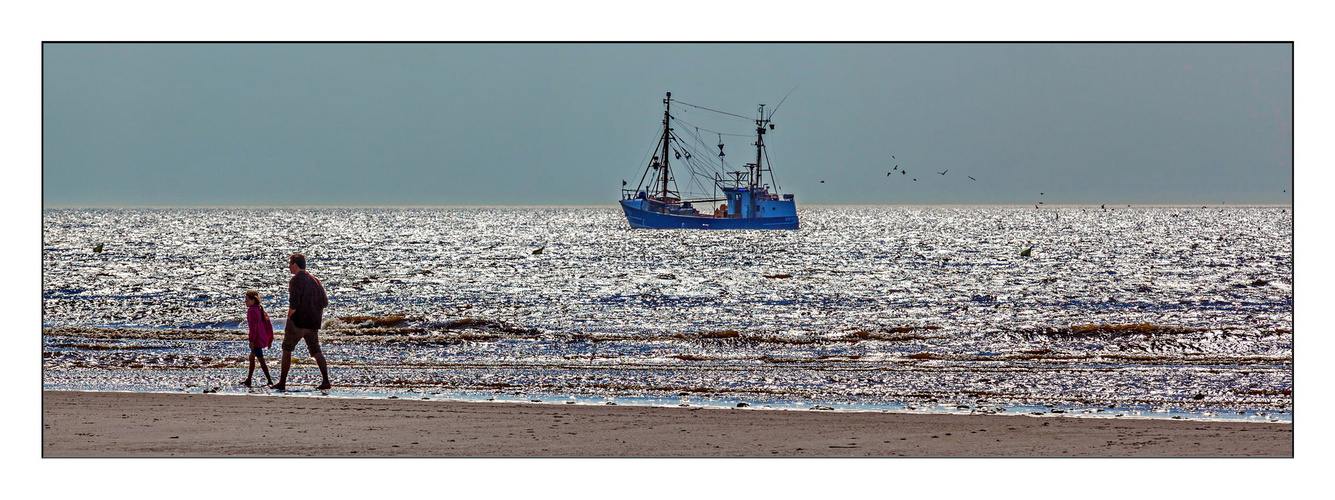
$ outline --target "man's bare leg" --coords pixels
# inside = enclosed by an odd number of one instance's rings
[[[278,383],[270,386],[272,389],[281,390],[279,391],[285,390],[285,384],[288,374],[291,362],[292,352],[284,349],[281,359],[280,368],[280,378]]]
[[[326,390],[332,388],[328,374],[327,363],[322,351],[312,355],[316,361],[321,373],[323,381],[321,385],[316,388],[320,390]]]

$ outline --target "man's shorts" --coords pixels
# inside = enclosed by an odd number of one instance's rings
[[[285,327],[282,348],[285,352],[290,352],[294,351],[299,341],[304,339],[310,355],[314,356],[321,353],[318,338],[318,330],[298,327],[288,322]]]

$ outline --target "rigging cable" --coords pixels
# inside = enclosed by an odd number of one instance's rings
[[[780,184],[777,180],[777,177],[774,172],[772,168],[772,164],[768,157],[768,149],[767,146],[764,150],[764,155],[766,163],[770,165],[770,177],[774,180],[776,194],[782,192]]]
[[[650,167],[646,166],[644,173],[636,189],[638,193],[642,188],[645,188],[646,195],[649,191],[644,184],[644,182],[647,177]],[[646,156],[648,156],[654,152],[656,152],[661,145],[661,141],[656,141],[650,151],[647,151]],[[656,132],[656,135],[661,137],[661,133]],[[662,128],[661,127],[657,130],[661,132]]]
[[[703,177],[708,178],[712,186],[710,193],[711,199],[718,199],[717,183],[721,173],[727,170],[727,162],[720,158],[716,164],[711,154],[697,148],[710,148],[699,135],[699,128],[695,126],[696,130],[693,135],[689,130],[685,131],[694,139],[694,143],[687,141],[682,141],[678,144],[694,153],[698,160],[693,159],[692,165],[700,165],[699,169],[693,169],[693,173],[697,175],[696,181],[701,183],[701,195],[705,195],[704,187],[699,178]]]
[[[690,180],[700,188],[699,194],[704,195],[705,189],[700,177],[711,177],[708,175],[719,168],[707,161],[708,155],[702,154],[698,149],[673,132],[672,137],[676,140],[677,147],[686,152],[685,157],[678,163],[685,165],[692,175]],[[678,150],[674,147],[674,151]]]
[[[701,106],[695,105],[681,101],[673,101],[680,104],[704,110],[740,118],[747,121],[751,121],[754,119],[726,112],[725,112],[712,109]]]
[[[677,140],[677,145],[686,152],[686,159],[681,163],[685,163],[692,171],[693,175],[713,178],[713,172],[722,172],[726,167],[726,163],[722,164],[715,164],[709,153],[701,152],[696,146],[684,140],[680,137],[673,135]],[[704,185],[701,185],[701,189],[704,189]]]
[[[686,151],[688,158],[695,159],[695,157],[707,158],[711,155],[705,153],[698,149],[689,141],[685,140],[674,133],[673,137],[677,142],[677,146]],[[696,141],[703,145],[703,141],[698,138],[698,136],[692,136]]]
[[[706,132],[718,134],[726,136],[739,137],[752,137],[748,134],[722,133],[720,132],[700,127],[694,124],[681,119],[674,116],[673,119],[680,123],[697,128]]]

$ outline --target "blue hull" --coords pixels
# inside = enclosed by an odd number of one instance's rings
[[[637,228],[664,229],[743,229],[766,230],[798,230],[798,216],[745,218],[720,218],[665,214],[647,211],[628,205],[638,200],[624,200],[621,205],[631,226]]]

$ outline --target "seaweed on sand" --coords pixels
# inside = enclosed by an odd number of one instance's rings
[[[379,327],[392,327],[401,325],[409,319],[406,315],[391,315],[375,316],[363,315],[361,316],[349,316],[337,318],[337,321],[342,322],[342,326],[354,328]],[[324,328],[331,328],[327,326]]]
[[[1048,336],[1076,338],[1091,337],[1117,337],[1137,335],[1145,336],[1176,335],[1202,331],[1206,329],[1141,323],[1139,324],[1121,324],[1117,325],[1107,324],[1089,324],[1064,327],[1035,329],[1031,333]]]

